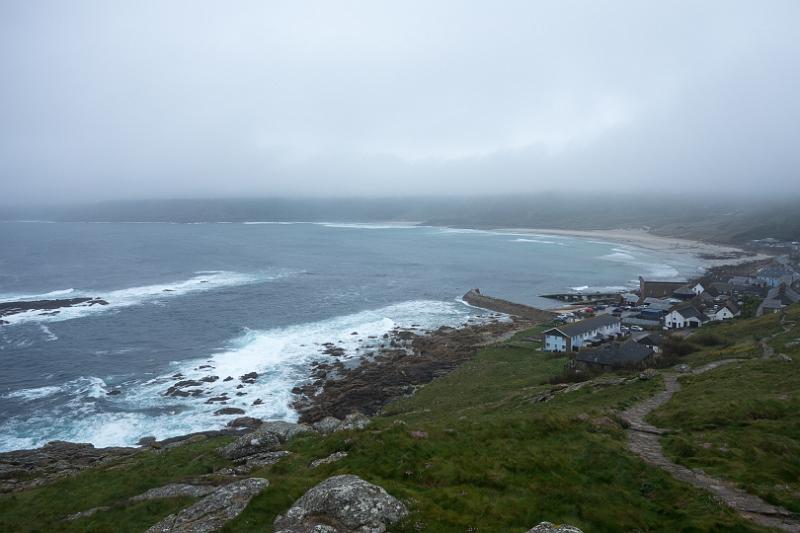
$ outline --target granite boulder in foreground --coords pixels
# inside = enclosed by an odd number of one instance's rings
[[[249,478],[226,485],[216,490],[199,501],[175,514],[170,515],[147,530],[146,533],[208,533],[221,529],[225,524],[239,515],[245,508],[253,497],[259,493],[270,484],[266,479],[258,478]]]
[[[284,514],[277,517],[273,525],[275,533],[381,533],[386,531],[388,526],[397,522],[409,514],[405,505],[381,488],[353,475],[340,475],[329,478],[309,490]]]

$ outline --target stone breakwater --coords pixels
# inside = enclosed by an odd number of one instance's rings
[[[463,296],[463,301],[470,305],[538,322],[545,322],[553,319],[556,315],[552,312],[513,302],[485,295],[480,293],[479,289],[472,289]]]

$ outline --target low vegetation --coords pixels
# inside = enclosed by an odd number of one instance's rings
[[[615,413],[658,392],[663,383],[657,378],[555,394],[549,401],[538,401],[552,386],[549,380],[562,372],[567,359],[539,351],[538,329],[521,332],[509,341],[483,349],[478,356],[452,373],[418,390],[415,395],[393,403],[363,431],[301,436],[290,443],[291,456],[277,464],[251,473],[270,480],[270,484],[225,531],[270,531],[273,519],[314,484],[335,474],[352,473],[381,486],[408,504],[413,514],[393,530],[445,532],[522,532],[543,520],[571,523],[588,531],[763,531],[715,500],[711,495],[679,482],[657,468],[646,464],[626,449],[626,436]],[[684,389],[653,416],[653,422],[678,431],[665,438],[666,450],[676,460],[734,480],[774,502],[800,510],[800,462],[799,373],[800,345],[790,346],[800,331],[770,339],[777,351],[793,356],[796,363],[760,359],[759,339],[783,331],[777,315],[716,326],[680,360],[694,365],[725,357],[748,357],[747,361],[683,380]],[[194,481],[230,464],[213,451],[230,439],[214,438],[162,452],[144,452],[121,463],[104,466],[48,486],[0,497],[0,531],[140,531],[190,502],[189,498],[130,504],[127,498],[168,482]],[[348,451],[346,459],[311,470],[308,463],[337,451]],[[72,522],[64,522],[65,516],[100,505],[111,508]]]
[[[745,322],[733,322],[717,329],[714,335],[727,339],[730,346],[697,355],[696,358],[745,358],[741,363],[720,368],[707,374],[682,378],[682,388],[666,405],[652,414],[650,420],[653,424],[676,431],[663,440],[666,453],[675,461],[693,468],[701,468],[709,474],[729,480],[772,503],[781,505],[795,512],[800,511],[800,359],[800,306],[794,306],[788,309],[783,325],[776,314]],[[763,358],[757,341],[768,337],[767,343],[776,353],[770,358]],[[799,324],[789,329],[793,321]]]

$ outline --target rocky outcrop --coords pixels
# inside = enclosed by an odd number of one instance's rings
[[[180,483],[175,483],[151,489],[141,494],[129,498],[133,502],[176,497],[199,497],[207,495],[218,489],[218,487],[210,485],[196,485]]]
[[[241,436],[233,442],[224,447],[219,449],[220,454],[229,459],[234,460],[241,459],[251,456],[279,450],[283,444],[300,434],[313,431],[310,426],[303,424],[297,424],[281,421],[267,421],[254,431]]]
[[[320,374],[316,380],[296,389],[299,397],[294,406],[300,414],[300,421],[311,423],[330,417],[342,419],[350,413],[359,412],[371,416],[379,412],[382,407],[392,399],[413,394],[416,388],[450,372],[475,355],[480,347],[520,326],[512,322],[493,322],[457,328],[443,327],[426,334],[420,334],[410,331],[396,331],[388,338],[384,350],[373,357],[363,359],[357,367],[336,366],[335,371]]]
[[[353,475],[342,475],[329,478],[308,491],[284,514],[277,517],[273,525],[275,533],[314,533],[318,532],[335,533],[381,533],[386,531],[388,527],[408,515],[408,510],[405,505],[381,488]]]
[[[47,311],[47,314],[57,314],[61,308],[80,306],[109,305],[108,302],[99,298],[84,297],[78,298],[49,300],[27,301],[4,302],[0,303],[0,317],[7,316],[30,311]]]
[[[207,533],[218,530],[242,512],[253,497],[257,495],[270,484],[266,479],[258,478],[250,478],[221,487],[199,501],[175,514],[170,515],[147,530],[147,533]]]
[[[0,493],[21,490],[45,484],[62,477],[74,474],[86,468],[129,456],[141,451],[141,448],[114,447],[106,448],[96,448],[90,443],[74,443],[62,441],[52,441],[37,449],[22,450],[0,453]],[[19,480],[26,477],[25,481]]]
[[[543,522],[528,531],[527,533],[583,533],[581,530],[573,526],[567,525],[556,525],[549,522]]]
[[[314,469],[326,464],[331,464],[340,461],[348,456],[347,452],[336,452],[324,458],[314,460],[310,463],[309,468]]]

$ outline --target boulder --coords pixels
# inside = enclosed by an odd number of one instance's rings
[[[581,530],[573,526],[567,525],[556,525],[549,522],[543,522],[528,531],[527,533],[583,533]]]
[[[370,422],[369,417],[359,412],[355,412],[346,416],[336,431],[351,430],[364,429]]]
[[[310,463],[309,468],[314,469],[320,466],[333,463],[345,458],[348,456],[347,452],[338,451],[324,458],[314,460]]]
[[[208,533],[221,529],[224,525],[242,512],[253,497],[259,493],[270,484],[266,479],[258,478],[250,478],[226,485],[216,490],[199,501],[175,514],[171,514],[161,521],[148,529],[146,533]]]
[[[252,417],[244,416],[246,417],[239,417],[227,423],[227,427],[240,428],[252,428],[254,429],[260,427],[263,423],[261,419]]]
[[[131,497],[130,501],[136,502],[157,499],[179,497],[199,497],[207,495],[218,489],[218,487],[209,485],[195,485],[179,483],[175,483],[147,490],[143,493],[136,496]]]
[[[655,378],[658,374],[656,370],[652,368],[648,368],[643,371],[639,373],[639,379],[645,381],[650,380]]]
[[[298,434],[313,431],[308,425],[298,424],[282,421],[268,421],[263,423],[254,431],[240,437],[235,441],[219,450],[222,455],[229,459],[239,459],[261,453],[277,451],[281,446]]]
[[[284,514],[277,517],[273,525],[275,533],[308,533],[324,531],[342,533],[384,533],[388,527],[408,515],[408,510],[404,504],[389,494],[382,488],[369,483],[354,475],[338,475],[330,478],[310,489]]]
[[[312,425],[313,429],[324,435],[329,434],[337,430],[337,428],[341,425],[342,421],[332,416],[328,416],[316,422]]]

